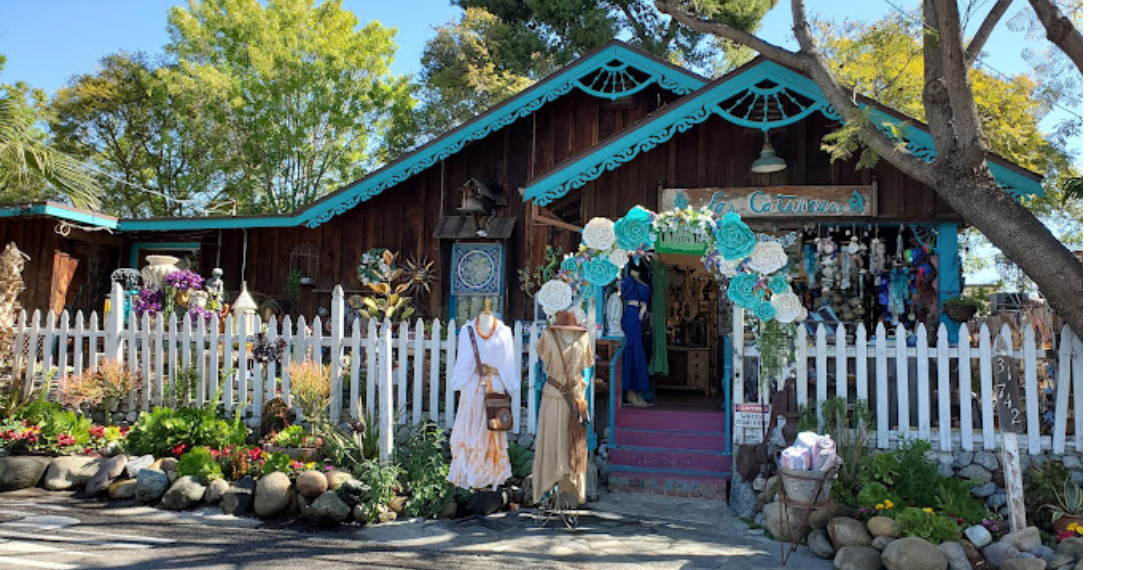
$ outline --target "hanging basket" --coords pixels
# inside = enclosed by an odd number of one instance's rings
[[[977,312],[977,307],[971,304],[945,303],[943,306],[943,313],[950,319],[955,322],[962,323],[967,322],[974,317]]]

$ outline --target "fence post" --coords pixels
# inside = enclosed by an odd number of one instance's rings
[[[848,401],[847,358],[847,335],[846,328],[842,322],[837,326],[836,333],[835,373],[836,389],[836,396]]]
[[[342,348],[345,326],[344,303],[344,291],[340,285],[335,285],[332,295],[332,305],[330,309],[330,362],[331,396],[329,415],[334,426],[340,423],[343,397]]]
[[[942,451],[950,451],[952,447],[951,436],[951,397],[949,360],[950,352],[948,338],[948,330],[945,323],[940,323],[938,328],[936,352],[937,356],[937,368],[939,423],[940,442]],[[959,339],[969,345],[969,335],[963,337]]]
[[[394,441],[395,411],[392,400],[393,365],[392,360],[392,322],[386,319],[382,325],[381,350],[384,356],[381,362],[379,394],[380,418],[380,425],[382,430],[381,456],[384,461],[388,461],[392,453]]]
[[[454,425],[455,409],[455,395],[452,387],[457,348],[457,333],[455,319],[450,319],[447,325],[447,335],[445,340],[446,352],[446,372],[444,377],[445,411],[446,426],[449,428]]]
[[[867,358],[867,348],[866,327],[861,321],[856,328],[856,391],[857,399],[867,403],[868,401],[868,381]]]
[[[440,371],[441,329],[441,324],[439,319],[433,319],[431,326],[432,333],[429,345],[430,355],[430,367],[429,414],[432,422],[438,425],[442,425],[440,419],[439,409],[440,385]]]
[[[1070,328],[1066,325],[1062,332],[1058,358],[1057,385],[1054,398],[1055,402],[1053,442],[1053,452],[1058,455],[1064,454],[1068,419],[1068,411],[1071,381],[1073,336]]]
[[[1083,453],[1083,343],[1078,335],[1071,333],[1073,358],[1072,363],[1072,373],[1074,408],[1074,444],[1076,452]]]
[[[370,318],[367,322],[367,339],[365,347],[363,361],[366,372],[366,399],[367,417],[373,420],[377,419],[377,373],[383,361],[379,357],[379,340],[376,319]]]
[[[876,407],[875,414],[877,426],[877,444],[880,449],[887,449],[889,445],[889,389],[887,361],[886,330],[884,323],[879,322],[876,328],[875,337],[876,387]]]
[[[121,339],[124,326],[124,312],[125,300],[121,283],[116,282],[112,284],[110,313],[106,319],[106,346],[105,357],[118,362],[121,358]]]
[[[1027,447],[1029,455],[1041,455],[1041,434],[1039,418],[1039,409],[1037,373],[1036,342],[1035,331],[1031,325],[1026,325],[1023,331],[1022,355],[1023,359],[1024,382],[1026,401]],[[1008,333],[1008,329],[1003,329],[1003,337]],[[1010,341],[1010,347],[1012,353],[1014,348]],[[1008,335],[1006,340],[1011,341]]]
[[[930,390],[929,373],[930,366],[928,333],[924,323],[919,323],[916,332],[916,344],[917,406],[918,434],[921,439],[931,440]]]
[[[827,355],[827,335],[826,328],[822,323],[817,326],[815,337],[816,390],[815,405],[815,410],[817,417],[818,425],[822,427],[824,425],[822,408],[828,394]]]

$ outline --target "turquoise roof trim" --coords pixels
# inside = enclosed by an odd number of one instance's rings
[[[339,192],[317,202],[300,213],[300,221],[312,229],[322,224],[456,153],[469,143],[479,140],[526,116],[577,87],[592,95],[614,99],[635,93],[654,83],[681,95],[689,94],[707,84],[704,79],[688,74],[657,59],[638,52],[621,43],[615,43],[571,65],[554,76],[537,84],[495,109],[479,117],[457,130],[443,136],[405,158],[379,170]],[[646,77],[639,80],[630,71],[631,67]],[[596,81],[599,76],[611,77],[612,82]]]
[[[74,209],[68,206],[51,202],[40,202],[31,204],[0,207],[0,218],[41,215],[54,217],[59,219],[91,226],[116,230],[119,229],[119,220],[112,216],[108,216],[89,211]]]
[[[842,119],[816,84],[806,77],[771,61],[763,61],[726,77],[675,103],[656,115],[585,152],[563,167],[533,181],[525,190],[524,199],[544,206],[629,161],[715,114],[743,127],[767,130],[796,122],[817,111],[834,120]],[[1039,181],[991,160],[988,165],[999,184],[1018,196],[1044,193]],[[904,124],[902,130],[907,149],[922,160],[933,161],[936,155],[931,135],[923,129]],[[876,124],[887,122],[898,126],[904,122],[876,108],[863,104]]]

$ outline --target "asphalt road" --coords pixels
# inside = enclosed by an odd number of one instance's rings
[[[355,568],[446,570],[569,569],[758,569],[823,570],[832,568],[831,563],[798,551],[785,567],[780,564],[780,546],[733,518],[722,504],[636,495],[607,495],[579,518],[577,529],[571,530],[555,519],[542,526],[533,512],[525,511],[453,521],[421,521],[362,528],[357,526],[315,527],[299,520],[264,523],[260,520],[229,517],[214,509],[175,513],[130,504],[91,500],[36,489],[0,494],[0,569],[34,569],[67,570],[82,568],[150,569],[261,569],[302,568],[309,570]]]

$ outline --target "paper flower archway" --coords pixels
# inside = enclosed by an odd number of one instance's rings
[[[729,213],[717,219],[709,209],[678,209],[658,214],[636,205],[623,217],[615,222],[601,217],[591,219],[582,230],[582,243],[578,251],[562,260],[559,273],[542,287],[535,297],[549,317],[593,296],[595,287],[605,286],[617,279],[628,261],[645,256],[654,249],[663,235],[684,231],[707,243],[702,258],[707,269],[727,281],[727,297],[762,323],[774,320],[783,324],[806,318],[806,312],[781,272],[789,260],[781,244],[764,236],[759,238],[736,213]]]

